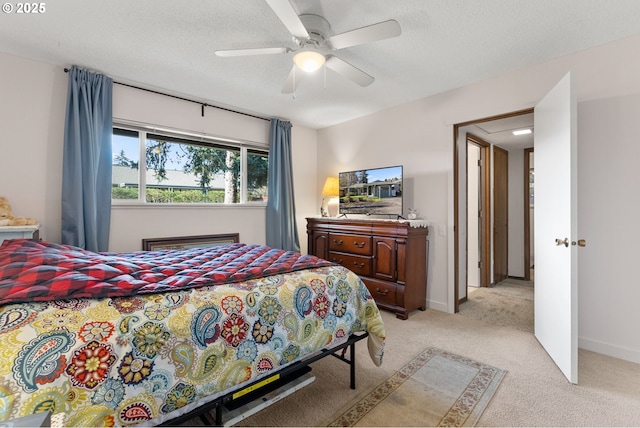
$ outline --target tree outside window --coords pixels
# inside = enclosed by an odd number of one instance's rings
[[[266,200],[268,160],[268,151],[218,143],[214,141],[199,142],[177,137],[126,129],[114,128],[113,137],[113,175],[112,196],[113,200],[142,199],[148,203],[217,203],[232,204]],[[140,162],[140,144],[144,144],[144,162]],[[241,180],[243,167],[247,169],[246,184]],[[246,197],[242,198],[243,184],[246,189]],[[140,173],[140,168],[144,168],[144,176]]]

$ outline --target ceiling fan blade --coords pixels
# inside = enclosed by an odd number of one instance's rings
[[[281,54],[289,52],[292,49],[286,48],[251,48],[247,49],[243,49],[221,50],[215,51],[215,55],[222,57],[247,56],[256,55]]]
[[[367,86],[374,82],[374,78],[361,70],[350,64],[332,55],[327,55],[326,66],[327,67],[363,87]]]
[[[297,88],[302,77],[303,73],[296,72],[296,66],[294,65],[291,70],[286,80],[281,92],[284,94],[294,93]]]
[[[333,49],[341,49],[366,43],[381,40],[398,36],[401,34],[401,28],[398,22],[394,20],[386,21],[349,31],[329,37],[329,41]]]
[[[294,9],[289,0],[266,0],[267,3],[283,23],[290,33],[297,38],[304,39],[309,38],[309,34]]]

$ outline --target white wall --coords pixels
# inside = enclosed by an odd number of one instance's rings
[[[0,194],[9,198],[16,215],[35,217],[42,223],[41,238],[55,242],[60,242],[60,204],[64,123],[68,75],[59,67],[0,53],[0,67],[2,71],[0,82],[0,114],[2,118],[0,129],[0,141],[3,149],[0,158]],[[141,249],[141,239],[146,238],[238,232],[242,242],[265,244],[265,206],[221,207],[183,207],[113,206],[109,251],[131,251]],[[116,119],[125,119],[266,144],[268,140],[269,121],[207,107],[203,118],[199,105],[114,84],[113,112]],[[306,250],[305,216],[316,214],[315,192],[316,172],[315,164],[308,153],[316,152],[316,131],[295,124],[292,129],[294,176],[299,231],[301,246]]]
[[[587,246],[579,250],[579,324],[580,346],[600,353],[611,354],[620,358],[640,362],[640,336],[637,331],[640,320],[640,312],[637,307],[640,296],[640,281],[635,267],[638,262],[640,237],[640,174],[637,167],[640,157],[640,145],[637,132],[638,120],[640,116],[640,93],[585,102],[578,104],[578,223],[579,237],[587,240]]]
[[[635,327],[640,324],[640,312],[628,306],[640,299],[640,288],[630,258],[637,253],[638,232],[637,220],[640,216],[640,201],[636,168],[638,144],[632,140],[635,133],[633,119],[615,125],[615,133],[611,135],[611,113],[606,114],[595,100],[609,98],[608,107],[614,110],[630,108],[637,119],[640,99],[626,95],[640,93],[640,57],[631,54],[640,50],[639,35],[445,93],[422,99],[319,131],[318,136],[318,178],[340,171],[387,164],[404,164],[405,175],[413,180],[413,204],[433,226],[430,230],[431,249],[427,296],[429,308],[453,311],[453,290],[453,125],[532,107],[571,69],[574,73],[579,104],[579,126],[578,130],[580,194],[579,212],[581,236],[589,242],[589,251],[583,251],[579,271],[579,345],[584,348],[640,362],[640,340]],[[623,206],[625,211],[603,211],[603,202],[624,198],[613,206]],[[590,238],[609,236],[615,222],[616,242],[600,242]],[[610,174],[618,179],[605,179],[606,185],[591,185]],[[624,185],[628,182],[626,190],[611,191],[612,187]],[[585,110],[592,115],[588,121],[580,116]],[[620,150],[608,150],[612,143]],[[583,193],[601,190],[584,197]],[[616,270],[608,266],[615,262]]]
[[[324,177],[319,185],[316,179],[316,160],[313,155],[317,150],[317,131],[312,129],[294,125],[292,129],[293,153],[294,186],[296,210],[296,218],[298,229],[301,250],[302,254],[307,253],[308,243],[308,239],[306,229],[306,217],[312,217],[320,214],[320,199],[321,190],[316,192],[317,186],[322,186],[324,182]]]
[[[31,61],[0,53],[0,195],[7,197],[12,205],[14,215],[33,217],[41,223],[40,238],[59,241],[61,234],[61,210],[62,144],[63,138],[67,83],[67,76],[61,68]]]

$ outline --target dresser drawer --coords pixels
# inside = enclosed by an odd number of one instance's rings
[[[371,258],[362,256],[352,255],[336,252],[331,251],[329,254],[329,260],[335,263],[337,263],[347,268],[352,271],[358,275],[365,276],[371,276]]]
[[[337,251],[363,255],[372,255],[372,238],[367,236],[352,235],[346,234],[330,234],[329,239],[329,251]]]
[[[393,305],[397,305],[396,291],[397,285],[393,283],[385,283],[381,281],[373,281],[363,278],[363,281],[367,286],[373,298],[378,302],[384,302]]]

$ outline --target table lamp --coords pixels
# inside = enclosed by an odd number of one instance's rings
[[[334,217],[338,215],[339,195],[339,181],[338,177],[328,177],[325,182],[323,188],[322,192],[323,198],[321,206],[321,213],[323,217]],[[325,205],[325,199],[327,196],[329,199]]]

